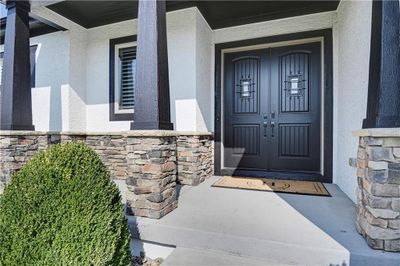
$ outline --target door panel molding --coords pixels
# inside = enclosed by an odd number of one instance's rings
[[[324,182],[332,183],[332,131],[333,119],[332,115],[333,107],[333,81],[332,74],[333,70],[332,63],[332,29],[321,30],[306,32],[274,36],[233,42],[216,44],[215,47],[215,159],[215,166],[214,171],[216,175],[230,174],[239,175],[253,175],[270,177],[275,176],[278,178],[291,178],[296,175],[301,177],[304,180],[314,180],[318,179]],[[223,50],[230,49],[239,49],[239,47],[249,47],[256,45],[289,41],[293,41],[301,43],[301,39],[314,38],[322,37],[323,51],[324,57],[322,61],[324,65],[324,71],[322,80],[324,81],[323,88],[324,102],[322,104],[324,109],[323,116],[323,130],[324,134],[323,138],[323,156],[324,164],[323,175],[305,171],[294,174],[283,171],[276,171],[272,172],[244,170],[238,170],[233,167],[222,168],[222,135],[224,124],[221,118],[223,116],[222,103],[222,74]],[[275,127],[275,134],[278,134],[278,124]]]
[[[279,137],[278,146],[279,144],[278,152],[278,156],[283,157],[305,157],[305,158],[309,157],[310,153],[309,145],[310,141],[310,131],[311,123],[279,123],[278,129],[277,129]],[[287,143],[294,144],[292,145],[287,145]]]

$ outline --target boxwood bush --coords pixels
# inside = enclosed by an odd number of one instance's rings
[[[69,143],[61,145],[55,145],[47,150],[36,155],[18,172],[12,177],[11,181],[0,198],[0,265],[129,265],[130,259],[129,245],[130,241],[130,236],[118,188],[110,179],[110,174],[95,152],[82,143]]]

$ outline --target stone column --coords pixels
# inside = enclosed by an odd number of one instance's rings
[[[127,141],[127,153],[128,175],[126,182],[128,188],[127,197],[127,207],[128,213],[132,215],[158,219],[166,215],[177,207],[176,180],[176,141],[175,136],[128,136]]]
[[[372,248],[395,252],[400,252],[400,129],[367,129],[353,133],[359,137],[359,142],[358,155],[356,160],[351,160],[351,165],[357,167],[358,184],[357,193],[357,219],[356,224],[358,232],[365,237],[368,243]]]

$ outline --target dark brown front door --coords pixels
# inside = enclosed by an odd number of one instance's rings
[[[321,76],[320,43],[310,43],[306,44],[231,53],[225,53],[224,100],[224,166],[228,168],[267,171],[320,172],[320,161],[321,129],[320,125],[321,113]]]

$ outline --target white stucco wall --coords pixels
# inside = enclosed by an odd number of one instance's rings
[[[171,108],[171,119],[176,130],[187,131],[199,131],[210,130],[211,121],[210,100],[211,83],[210,79],[211,73],[211,32],[203,33],[205,25],[196,8],[187,9],[167,13],[167,31]],[[136,19],[94,28],[88,30],[88,38],[86,54],[87,66],[86,83],[87,90],[86,95],[87,103],[86,108],[87,124],[85,128],[89,131],[111,131],[128,130],[130,126],[130,121],[109,121],[109,44],[110,39],[136,34]],[[204,74],[203,79],[199,76]]]
[[[199,131],[213,131],[214,127],[214,53],[213,32],[201,13],[196,8],[196,43],[195,41],[196,56],[196,121]]]
[[[87,33],[85,29],[79,28],[74,30],[69,30],[70,38],[69,74],[69,78],[68,87],[66,87],[66,91],[63,91],[66,95],[67,102],[63,101],[63,113],[68,114],[68,118],[63,120],[63,131],[82,131],[86,130],[86,121],[87,123],[86,114],[86,71],[87,73],[86,59]]]
[[[69,69],[70,47],[70,38],[69,31],[57,32],[30,38],[30,45],[37,45],[35,64],[35,85],[32,89],[32,116],[35,129],[39,131],[59,131],[63,129],[63,120],[66,121],[65,117],[67,116],[65,109],[63,114],[63,107],[68,100],[64,91],[69,87]],[[4,51],[4,46],[0,44],[0,51]]]
[[[189,131],[214,131],[214,43],[266,36],[332,27],[333,12],[324,13],[228,28],[212,31],[200,12],[195,7],[167,13],[167,25],[169,68],[171,95],[171,118],[176,130]],[[109,39],[136,34],[136,20],[131,20],[86,30],[48,10],[44,8],[34,9],[34,13],[57,23],[68,29],[67,33],[63,33],[68,38],[63,56],[67,56],[66,68],[63,73],[66,79],[60,86],[58,93],[61,103],[61,107],[53,112],[58,119],[42,118],[47,108],[45,104],[34,105],[34,116],[40,129],[66,130],[113,131],[128,130],[130,126],[130,121],[109,121]],[[50,39],[46,45],[49,54],[60,51],[62,47],[55,44]],[[43,61],[43,66],[39,59],[36,69],[53,73],[47,68],[50,64]],[[51,98],[43,89],[40,98]],[[44,45],[49,35],[44,35],[40,41]],[[56,75],[52,75],[56,79],[62,80]],[[53,89],[53,98],[57,90]]]
[[[40,45],[36,67],[37,88],[33,92],[33,115],[37,130],[92,131],[112,131],[129,130],[130,121],[109,121],[109,39],[136,34],[136,19],[90,29],[85,29],[74,23],[43,7],[33,9],[35,14],[65,27],[68,31],[55,33],[32,38],[31,42]],[[332,27],[333,12],[317,14],[222,29],[213,32],[196,7],[167,13],[168,54],[171,97],[171,118],[176,130],[189,131],[214,131],[214,43],[216,43],[288,33]]]
[[[350,157],[356,157],[358,143],[358,139],[352,136],[351,131],[361,129],[363,120],[366,114],[367,97],[368,91],[370,37],[371,31],[371,14],[372,2],[368,1],[341,1],[338,9],[336,21],[333,28],[334,38],[334,127],[334,137],[333,181],[355,202],[355,190],[357,185],[356,174],[356,170],[352,168],[347,164]]]
[[[62,130],[62,88],[68,85],[69,75],[69,32],[57,32],[51,34],[35,37],[31,39],[31,44],[37,44],[35,74],[35,86],[32,90],[32,100],[33,122],[36,130],[43,131],[55,131]]]
[[[31,44],[37,44],[41,47],[36,60],[36,77],[41,83],[36,82],[36,87],[47,87],[47,89],[33,91],[33,120],[37,130],[45,130],[82,131],[86,130],[86,54],[87,37],[86,29],[79,25],[44,7],[38,6],[33,6],[32,13],[49,21],[51,21],[67,29],[66,31],[54,33],[36,37],[31,39]],[[43,116],[45,113],[46,104],[42,103],[43,99],[50,99],[49,108],[49,118]],[[48,119],[48,122],[42,121]]]
[[[170,85],[171,111],[172,121],[176,130],[183,130],[196,131],[198,126],[196,116],[197,113],[196,88],[196,8],[178,11],[167,14],[167,27],[169,71]]]
[[[219,43],[263,37],[308,31],[330,28],[332,27],[333,21],[334,11],[330,12],[326,12],[301,16],[275,20],[256,23],[227,28],[214,30],[214,37],[215,43]]]
[[[109,39],[132,35],[136,34],[136,21],[127,21],[106,26],[89,29],[87,39],[86,64],[88,70],[86,73],[86,115],[87,121],[86,126],[88,131],[112,131],[127,130],[130,126],[130,122],[126,121],[109,121]]]

